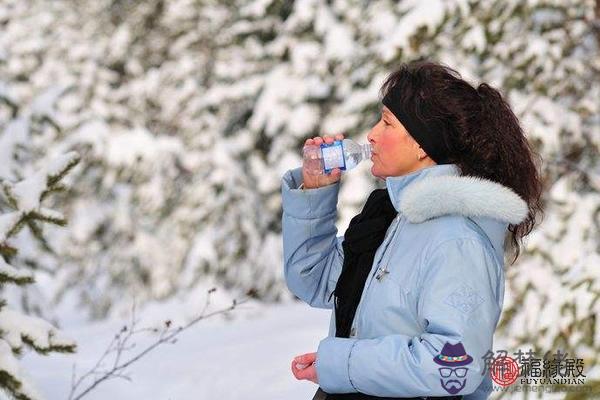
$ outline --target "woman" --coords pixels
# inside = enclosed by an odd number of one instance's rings
[[[336,237],[336,208],[341,171],[335,170],[328,176],[310,176],[300,168],[286,172],[282,183],[285,278],[290,291],[313,307],[333,309],[328,337],[321,341],[316,352],[297,357],[291,364],[294,376],[320,384],[315,399],[417,398],[435,397],[486,399],[493,388],[485,360],[493,349],[493,336],[503,305],[505,236],[509,236],[515,262],[524,236],[531,232],[541,209],[542,184],[533,153],[513,112],[497,90],[484,83],[475,88],[448,67],[428,62],[407,63],[388,76],[381,89],[383,107],[381,119],[367,135],[373,149],[371,174],[385,181],[386,189],[373,190],[361,213],[354,217],[343,237]],[[307,145],[334,141],[331,137],[308,139]]]

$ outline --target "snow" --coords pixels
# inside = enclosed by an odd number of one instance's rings
[[[109,46],[110,52],[108,55],[109,59],[113,60],[117,60],[125,58],[130,45],[131,37],[130,27],[124,24],[117,28]]]
[[[476,51],[480,53],[484,51],[487,43],[485,36],[485,32],[483,26],[479,25],[475,25],[466,34],[463,39],[463,44],[468,47],[473,47]]]
[[[29,271],[22,269],[17,269],[5,262],[4,258],[0,257],[0,276],[6,277],[12,280],[33,279],[33,274]]]
[[[243,6],[240,10],[241,15],[252,17],[259,17],[265,14],[265,10],[274,0],[257,0]]]
[[[23,337],[25,337],[35,345],[33,346],[43,349],[48,349],[54,346],[74,346],[75,342],[71,339],[60,332],[49,323],[39,318],[27,316],[19,312],[16,312],[5,307],[0,310],[0,328],[3,334],[3,339],[14,349],[20,349],[23,345]]]
[[[22,217],[22,212],[18,211],[13,211],[15,212],[11,212],[0,214],[0,242],[4,242],[8,238],[8,234],[14,227]]]
[[[449,5],[441,0],[437,0],[425,2],[414,0],[400,2],[399,6],[406,13],[402,17],[400,22],[397,22],[392,32],[387,34],[390,36],[384,38],[391,47],[401,48],[410,53],[409,39],[416,30],[416,29],[423,26],[430,30],[434,29],[436,25],[440,23],[446,10]],[[391,51],[384,55],[384,60],[388,61],[393,54]]]
[[[289,119],[286,130],[290,134],[300,138],[308,136],[318,124],[320,115],[318,108],[316,106],[304,104],[293,109]]]
[[[56,119],[55,106],[56,100],[65,92],[66,88],[61,86],[55,85],[48,88],[43,92],[36,97],[32,102],[30,106],[30,112],[34,115],[42,117],[46,117],[54,120]]]
[[[259,97],[253,114],[249,122],[249,127],[254,130],[260,129],[265,124],[265,131],[268,136],[273,136],[280,132],[282,127],[289,119],[291,111],[287,103],[300,96],[303,90],[303,83],[301,79],[295,79],[289,75],[288,67],[274,68],[267,78],[268,83]]]
[[[330,10],[325,7],[320,7],[317,13],[315,21],[315,32],[323,36],[325,41],[325,56],[332,59],[344,60],[350,57],[356,51],[351,31],[344,24],[340,24]]]
[[[39,207],[40,198],[43,192],[47,187],[47,175],[43,172],[38,173],[33,176],[18,183],[12,187],[11,192],[16,200],[20,210],[26,212],[31,211]]]
[[[31,398],[42,398],[40,393],[35,386],[30,383],[29,375],[19,364],[13,353],[11,348],[5,340],[0,339],[0,365],[2,369],[18,379],[23,383],[20,388],[21,392],[27,395]],[[0,399],[5,399],[3,392],[0,392]]]
[[[48,165],[38,171],[30,176],[12,185],[4,181],[4,190],[16,201],[17,209],[23,212],[29,212],[40,208],[40,204],[42,193],[49,188],[48,183],[50,178],[54,178],[64,171],[69,165],[77,161],[79,157],[77,153],[73,152],[59,156],[49,161]],[[44,209],[42,212],[50,217],[56,217],[62,220],[62,215],[55,211]]]
[[[0,159],[5,161],[0,163],[0,177],[11,179],[16,179],[14,168],[13,155],[17,150],[18,146],[23,145],[28,140],[29,132],[29,120],[24,118],[15,118],[7,123],[0,137]]]
[[[106,148],[106,158],[108,162],[116,166],[130,166],[139,161],[150,163],[161,157],[171,154],[177,155],[182,149],[182,144],[177,138],[165,137],[155,137],[145,129],[137,128],[130,131],[115,133],[108,138],[108,142]]]
[[[290,55],[291,65],[295,73],[303,75],[309,73],[313,64],[320,56],[321,46],[317,41],[301,41],[295,44],[290,49]]]
[[[250,301],[229,312],[229,316],[217,315],[202,321],[179,334],[177,343],[161,345],[126,370],[131,382],[120,379],[113,379],[100,385],[85,398],[92,400],[135,398],[190,400],[216,398],[226,400],[278,399],[301,400],[311,399],[318,386],[308,380],[296,380],[289,367],[294,356],[316,351],[320,341],[327,336],[332,310],[312,308],[299,301],[285,302],[276,306]],[[67,320],[60,329],[78,339],[78,352],[73,355],[54,354],[48,357],[24,357],[22,363],[46,399],[65,399],[71,387],[71,372],[75,364],[78,377],[93,366],[105,350],[113,335],[130,322],[130,314],[96,323],[88,323],[76,308],[63,305],[60,312]],[[162,303],[150,303],[137,316],[140,328],[159,326],[167,319],[173,321],[173,326],[179,326],[198,314],[207,296],[199,290],[192,296],[181,296]],[[217,290],[206,313],[226,308],[231,304],[231,297]],[[135,347],[121,358],[125,360],[153,342],[152,334],[135,336]],[[516,351],[516,347],[509,345],[504,337],[495,337],[494,350],[504,349]],[[106,358],[105,367],[112,365],[112,358]]]
[[[202,321],[181,333],[177,343],[160,346],[129,369],[132,382],[121,380],[110,380],[89,394],[86,399],[128,398],[171,399],[185,400],[216,398],[225,400],[244,399],[310,399],[318,387],[313,382],[296,380],[290,370],[291,360],[297,355],[316,351],[319,341],[327,335],[331,311],[311,308],[306,304],[295,302],[271,306],[252,302],[242,304],[231,312],[231,321],[219,315]],[[113,334],[129,321],[128,317],[91,324],[77,321],[77,310],[71,310],[73,321],[60,327],[64,332],[78,338],[78,352],[74,355],[53,354],[49,357],[25,356],[22,362],[46,399],[65,399],[70,387],[72,366],[75,362],[79,375],[91,368],[104,351]],[[190,300],[177,299],[163,304],[151,304],[146,311],[138,315],[140,326],[153,326],[151,322],[169,319],[175,324],[188,320],[199,308],[190,304]],[[136,349],[141,350],[144,345],[152,342],[152,335],[136,338]],[[226,307],[227,303],[222,301],[209,306],[208,313]],[[201,304],[206,295],[198,295],[195,302]]]
[[[572,142],[580,139],[582,135],[582,129],[580,120],[576,113],[564,108],[561,104],[553,101],[545,96],[538,95],[533,98],[528,98],[513,90],[511,97],[515,112],[518,115],[522,113],[525,115],[521,120],[525,132],[529,133],[530,138],[537,138],[542,139],[544,147],[544,151],[550,154],[555,154],[559,152],[561,147],[565,141]]]

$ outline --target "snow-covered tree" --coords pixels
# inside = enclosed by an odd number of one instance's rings
[[[232,79],[225,68],[229,56],[239,50],[226,31],[238,13],[238,4],[214,2],[201,3],[188,1],[128,3],[104,1],[82,5],[60,2],[48,7],[47,3],[34,1],[26,6],[14,3],[9,11],[3,44],[8,62],[6,70],[13,81],[17,79],[28,55],[17,45],[23,37],[41,41],[38,67],[27,71],[31,85],[50,80],[73,88],[58,101],[57,121],[62,130],[54,146],[43,146],[54,151],[79,150],[86,163],[73,174],[73,201],[67,209],[71,219],[69,235],[56,234],[55,241],[65,268],[60,271],[63,288],[57,294],[69,293],[65,288],[73,287],[96,316],[105,314],[125,290],[140,299],[165,297],[187,289],[208,273],[217,275],[225,285],[245,291],[251,290],[267,300],[289,295],[284,289],[280,265],[278,175],[281,170],[258,176],[269,146],[244,126],[248,117],[247,103],[252,102],[260,88],[255,82],[241,82],[238,98],[223,98]],[[22,29],[25,17],[40,30]],[[49,39],[46,31],[50,31],[61,40]],[[251,156],[258,145],[260,157]],[[52,42],[70,44],[56,47]]]
[[[42,202],[49,194],[62,189],[61,180],[68,171],[79,161],[77,153],[67,153],[34,174],[14,183],[4,179],[0,181],[4,202],[0,208],[0,284],[3,289],[7,285],[25,286],[34,283],[34,275],[31,270],[13,267],[9,262],[17,253],[17,249],[11,241],[11,237],[15,236],[21,229],[26,227],[37,237],[42,238],[42,224],[49,223],[64,226],[66,222],[65,217],[59,212],[42,206]],[[24,314],[11,306],[6,300],[0,298],[0,388],[16,399],[38,399],[42,398],[33,384],[27,378],[19,364],[18,357],[26,346],[42,354],[53,352],[73,352],[76,348],[75,342],[65,336],[51,324],[41,318]],[[1,160],[9,164],[10,158]]]
[[[40,354],[75,352],[75,342],[64,335],[55,326],[39,316],[46,313],[50,307],[42,307],[43,301],[35,287],[37,279],[42,273],[47,276],[55,272],[55,264],[49,270],[43,268],[50,266],[43,258],[56,254],[44,233],[44,226],[53,225],[63,227],[66,223],[65,217],[53,209],[56,205],[51,194],[65,191],[64,176],[79,162],[79,156],[73,152],[54,157],[46,153],[41,143],[47,143],[61,133],[56,121],[55,108],[56,100],[66,89],[50,82],[39,92],[17,80],[9,81],[3,73],[0,78],[0,306],[0,388],[13,399],[38,399],[42,398],[19,363],[19,358],[28,348]],[[0,68],[8,65],[8,57],[0,48]]]

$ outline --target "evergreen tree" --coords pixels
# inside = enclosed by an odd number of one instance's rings
[[[75,352],[76,343],[67,337],[52,324],[37,316],[47,313],[48,309],[42,309],[37,290],[31,290],[41,273],[50,275],[54,270],[44,270],[44,257],[56,254],[43,231],[43,225],[65,226],[66,220],[63,215],[46,205],[55,206],[49,194],[65,191],[64,176],[79,162],[79,157],[74,151],[57,157],[49,150],[45,155],[39,143],[46,142],[60,131],[56,122],[55,107],[56,99],[65,91],[64,87],[49,85],[42,91],[38,93],[18,80],[11,81],[0,80],[0,299],[0,388],[13,399],[41,399],[42,397],[19,364],[19,358],[28,347],[41,354]],[[0,49],[0,67],[9,68],[9,58]]]
[[[43,240],[41,223],[49,223],[63,226],[67,222],[62,214],[54,210],[43,207],[41,203],[49,194],[62,188],[60,182],[62,178],[78,161],[77,153],[68,153],[34,174],[16,183],[1,180],[2,192],[5,202],[0,208],[0,284],[3,289],[5,285],[31,285],[34,281],[33,273],[23,268],[16,268],[9,263],[16,254],[18,249],[11,243],[10,238],[17,234],[23,227],[27,227],[37,237]],[[26,345],[42,355],[52,352],[74,352],[76,348],[75,342],[65,336],[51,324],[40,318],[25,314],[9,306],[4,299],[0,299],[0,388],[16,399],[42,399],[32,383],[28,381],[19,364],[17,357],[21,355]],[[11,160],[3,159],[3,163]]]

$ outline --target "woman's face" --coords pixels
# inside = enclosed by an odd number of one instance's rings
[[[401,123],[387,107],[383,105],[381,119],[371,130],[367,135],[368,141],[372,144],[373,154],[371,158],[373,164],[371,171],[374,176],[384,179],[390,176],[401,176],[428,166],[435,165],[435,162],[428,157],[424,151],[410,135]],[[423,159],[418,160],[417,156]]]

